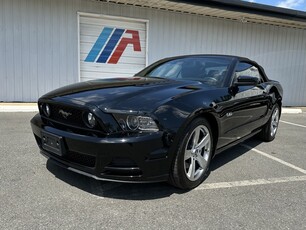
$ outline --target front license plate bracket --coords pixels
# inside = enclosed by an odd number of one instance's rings
[[[45,150],[55,154],[61,156],[65,155],[66,150],[65,149],[63,137],[53,134],[43,131],[41,132],[42,142],[42,148]]]

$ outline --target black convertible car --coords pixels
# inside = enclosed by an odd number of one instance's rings
[[[167,58],[154,63],[132,77],[95,80],[70,85],[53,91],[41,97],[38,102],[39,112],[31,121],[32,129],[41,153],[56,163],[73,171],[96,179],[126,182],[147,182],[168,181],[178,188],[191,189],[200,184],[208,174],[210,162],[214,155],[256,134],[264,141],[272,141],[275,137],[281,112],[283,90],[279,82],[268,79],[262,67],[255,62],[242,57],[219,55],[192,55]]]

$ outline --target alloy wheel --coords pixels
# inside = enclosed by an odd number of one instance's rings
[[[192,132],[187,142],[184,154],[184,165],[185,173],[187,177],[190,181],[195,181],[198,179],[206,172],[211,152],[211,137],[209,131],[207,127],[203,125],[198,125]]]
[[[273,112],[271,122],[271,136],[275,136],[275,135],[277,131],[279,120],[279,108],[278,110],[277,106]]]

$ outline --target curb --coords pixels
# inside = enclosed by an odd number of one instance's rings
[[[302,110],[303,109],[293,108],[285,108],[283,107],[281,112],[283,113],[281,114],[299,114],[303,113]]]
[[[0,103],[0,112],[38,112],[38,108],[36,103]]]

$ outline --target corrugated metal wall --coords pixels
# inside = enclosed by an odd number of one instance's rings
[[[257,61],[264,66],[269,77],[280,81],[283,85],[285,91],[284,98],[284,105],[306,105],[306,31],[265,25],[247,24],[227,20],[175,13],[130,6],[110,4],[87,0],[0,0],[0,101],[34,101],[44,93],[54,88],[78,81],[78,31],[77,12],[84,12],[137,18],[149,20],[148,55],[148,62],[150,63],[166,56],[195,53],[205,53],[230,54],[246,56]]]

